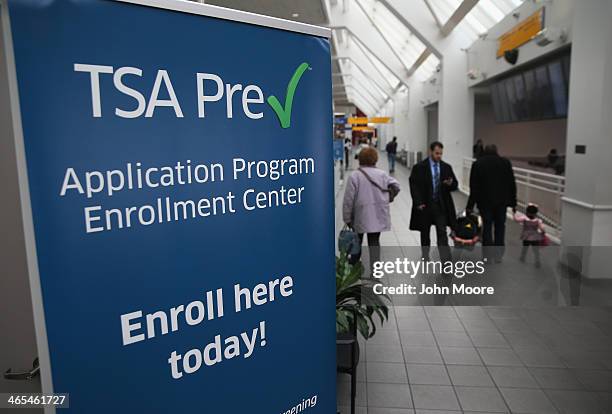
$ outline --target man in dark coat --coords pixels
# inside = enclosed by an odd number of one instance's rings
[[[415,165],[412,169],[410,177],[410,188],[413,204],[410,225],[411,230],[420,231],[421,241],[424,258],[428,260],[430,241],[430,226],[435,224],[438,246],[448,246],[447,226],[454,229],[456,222],[456,212],[451,192],[457,190],[458,182],[451,166],[442,160],[443,150],[443,144],[437,141],[430,144],[430,156]]]
[[[466,208],[470,212],[476,204],[483,220],[483,246],[504,246],[506,213],[507,207],[511,207],[515,212],[517,201],[516,202],[517,193],[516,184],[511,162],[507,159],[499,156],[495,145],[487,145],[484,151],[484,155],[473,163],[470,175],[470,194]],[[503,248],[498,248],[494,255],[497,262],[503,255]]]
[[[394,136],[391,142],[389,142],[386,146],[386,150],[388,158],[389,167],[390,171],[388,172],[393,173],[395,170],[395,162],[397,151],[397,137]]]

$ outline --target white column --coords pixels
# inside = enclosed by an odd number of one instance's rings
[[[426,154],[427,152],[427,114],[421,101],[423,94],[423,83],[413,78],[410,84],[410,88],[408,91],[408,112],[407,129],[406,134],[409,140],[408,151],[420,151]]]
[[[393,7],[406,19],[412,30],[418,32],[441,57],[442,66],[441,77],[441,90],[439,102],[439,115],[438,119],[440,140],[445,146],[444,157],[453,167],[458,179],[461,180],[463,158],[470,156],[473,143],[474,127],[474,102],[473,91],[468,87],[467,68],[467,53],[462,50],[468,47],[471,42],[460,30],[453,30],[447,37],[442,35],[424,1],[420,0],[388,0],[389,4]],[[418,128],[419,138],[415,137],[415,144],[420,147],[427,141],[426,119],[423,129]],[[418,91],[423,89],[411,87],[411,93],[414,97],[411,102],[419,102],[422,95]],[[427,117],[421,103],[419,110]]]
[[[467,68],[467,54],[463,51],[453,42],[445,51],[442,63],[442,71],[441,92],[439,104],[439,139],[445,145],[444,152],[444,159],[453,166],[457,179],[461,181],[463,157],[471,157],[474,133],[474,97],[473,90],[468,87]]]
[[[562,241],[564,248],[563,261],[570,265],[581,264],[583,275],[595,278],[612,277],[612,257],[604,246],[612,247],[612,51],[612,3],[608,0],[592,0],[583,2],[576,6],[572,28],[573,41],[572,48],[566,159],[566,186],[562,209]],[[581,249],[577,247],[596,246],[592,248]],[[580,150],[578,146],[584,146],[584,154]],[[568,259],[568,253],[573,255]]]

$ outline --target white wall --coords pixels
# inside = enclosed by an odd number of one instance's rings
[[[434,73],[428,80],[424,82],[422,88],[423,92],[421,98],[421,105],[426,106],[430,104],[438,102],[440,98],[441,89],[442,85],[442,81],[441,77],[439,73]]]
[[[415,80],[411,83],[409,88],[402,87],[392,96],[392,100],[378,114],[379,116],[392,116],[392,123],[378,126],[379,133],[382,138],[383,146],[396,135],[398,139],[398,150],[417,151],[423,151],[426,146],[426,139],[427,123],[426,114],[420,101],[422,94],[423,83]]]

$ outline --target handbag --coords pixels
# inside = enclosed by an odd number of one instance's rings
[[[340,232],[338,239],[338,247],[341,252],[346,252],[348,255],[353,256],[359,255],[361,251],[361,244],[358,235],[355,231],[351,229],[345,224],[343,228]]]
[[[398,187],[393,185],[389,185],[387,189],[382,188],[380,185],[373,180],[371,178],[362,168],[358,168],[359,171],[367,178],[370,183],[376,187],[381,191],[384,193],[388,193],[389,195],[389,202],[392,203],[399,192],[400,191]]]

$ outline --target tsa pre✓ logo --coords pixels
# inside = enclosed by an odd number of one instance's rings
[[[184,118],[182,105],[174,89],[169,73],[162,69],[158,70],[152,86],[145,91],[141,88],[137,89],[137,85],[142,87],[143,69],[126,66],[116,68],[112,66],[75,63],[73,71],[89,73],[89,78],[91,94],[92,116],[96,118],[102,117],[109,108],[104,107],[103,102],[112,75],[113,92],[130,97],[133,101],[131,105],[113,108],[115,116],[125,118],[153,117],[156,111],[164,107],[178,118]],[[259,86],[252,84],[246,85],[225,83],[219,75],[208,73],[196,73],[195,83],[199,118],[205,118],[207,104],[225,105],[226,118],[233,118],[235,106],[240,108],[246,117],[253,119],[260,119],[264,117],[265,102],[274,111],[281,127],[285,129],[290,127],[294,100],[300,81],[306,70],[311,69],[308,63],[304,62],[297,67],[288,82],[284,97],[280,95],[280,99],[271,93],[264,102],[264,93]]]

